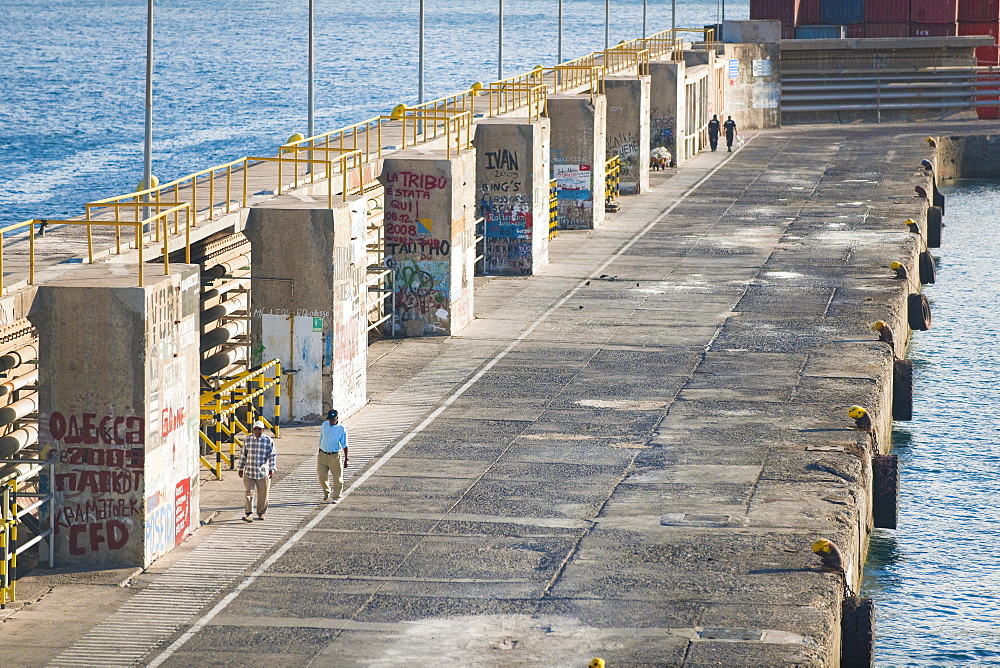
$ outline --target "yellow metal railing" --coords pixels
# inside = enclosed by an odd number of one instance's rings
[[[398,121],[402,127],[401,149],[442,138],[446,138],[446,154],[450,159],[452,152],[458,153],[472,148],[472,134],[473,114],[469,111],[431,110],[407,108],[392,116],[380,117],[387,121]]]
[[[15,599],[17,556],[16,546],[17,540],[17,478],[0,483],[0,605],[4,605],[8,602]]]
[[[281,363],[276,358],[258,367],[225,379],[218,387],[203,392],[200,401],[200,439],[207,449],[206,455],[200,455],[200,462],[221,480],[223,464],[232,470],[235,466],[238,434],[250,434],[252,422],[260,420],[273,432],[275,437],[280,437]],[[266,393],[274,389],[274,414],[271,421],[263,416]],[[206,456],[215,453],[215,461],[211,462]],[[247,416],[245,424],[241,414]],[[208,378],[202,377],[207,384]]]
[[[513,112],[526,107],[529,120],[537,120],[545,114],[548,90],[548,86],[539,78],[536,82],[530,83],[495,83],[483,89],[482,95],[488,97],[489,105],[487,116],[494,117]]]
[[[164,202],[157,204],[151,204],[149,208],[158,208],[163,205],[168,208],[139,221],[125,220],[94,220],[90,219],[54,220],[49,219],[45,220],[32,219],[0,228],[0,295],[5,288],[3,275],[5,268],[5,235],[26,228],[29,245],[28,284],[35,284],[36,252],[36,225],[41,229],[43,225],[56,225],[83,226],[87,228],[88,258],[90,263],[94,263],[93,226],[110,226],[115,228],[116,244],[116,254],[122,254],[121,227],[132,227],[134,231],[134,240],[132,244],[138,251],[138,286],[144,285],[144,252],[148,237],[144,233],[151,225],[155,230],[155,234],[150,240],[156,243],[162,242],[163,250],[164,275],[169,274],[169,216],[174,215],[175,234],[178,233],[178,214],[183,212],[185,232],[185,261],[190,264],[190,234],[192,214],[190,204],[186,202]],[[116,210],[119,205],[109,205]],[[162,236],[160,230],[162,224],[163,230]]]
[[[635,70],[637,74],[642,75],[648,74],[648,66],[650,58],[649,50],[628,48],[623,45],[618,45],[617,47],[603,51],[605,72],[618,72]]]
[[[620,184],[621,160],[619,154],[607,159],[605,166],[605,179],[606,205],[610,205],[614,203],[619,194]]]
[[[548,235],[550,239],[554,238],[557,234],[559,205],[558,192],[558,183],[556,179],[551,179],[549,183],[549,230]]]

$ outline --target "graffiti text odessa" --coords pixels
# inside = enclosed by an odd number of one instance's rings
[[[53,439],[68,444],[82,443],[89,445],[100,443],[108,445],[143,445],[145,441],[145,421],[143,417],[133,416],[124,417],[106,415],[102,417],[95,413],[84,413],[80,416],[70,415],[68,419],[60,412],[56,411],[51,414],[49,421],[49,430]]]

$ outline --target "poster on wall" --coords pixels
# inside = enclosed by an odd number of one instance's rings
[[[591,198],[591,178],[592,174],[591,165],[554,165],[554,173],[558,186],[560,199],[576,199],[587,200]]]
[[[771,59],[762,59],[758,60],[756,59],[752,61],[752,77],[765,77],[771,75]]]
[[[729,59],[729,68],[728,68],[730,83],[731,85],[735,85],[739,77],[739,59]]]

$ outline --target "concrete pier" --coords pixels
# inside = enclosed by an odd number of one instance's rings
[[[52,281],[39,287],[30,318],[39,331],[39,439],[44,452],[57,459],[54,488],[57,499],[56,544],[58,562],[66,566],[146,566],[181,542],[198,526],[199,508],[198,450],[199,392],[198,347],[196,332],[199,281],[197,267],[174,265],[170,276],[146,275],[145,287],[136,287],[136,270],[97,264],[74,271],[71,279]]]
[[[605,175],[607,123],[607,98],[602,95],[578,95],[549,95],[548,100],[548,113],[551,123],[552,178],[557,181],[559,202],[558,229],[598,229],[605,219]]]
[[[687,157],[683,151],[684,143],[682,138],[686,132],[684,69],[684,62],[650,62],[649,67],[650,89],[650,148],[664,147],[670,150],[675,164],[680,165]]]
[[[244,233],[251,241],[252,257],[251,321],[253,362],[256,366],[269,359],[279,359],[287,375],[284,420],[320,419],[333,407],[347,416],[366,402],[367,322],[366,260],[365,199],[354,199],[330,209],[315,209],[315,204],[283,196],[252,209]]]
[[[380,180],[385,187],[385,262],[394,268],[396,333],[401,336],[450,335],[458,332],[472,320],[475,247],[475,210],[476,206],[475,153],[468,151],[448,157],[442,152],[407,150],[395,154],[385,160]]]
[[[484,273],[491,275],[532,275],[548,263],[549,212],[550,136],[549,118],[528,122],[523,119],[485,119],[476,123],[476,161],[477,216],[484,218]]]
[[[616,76],[606,78],[604,83],[608,106],[607,123],[607,157],[619,156],[621,165],[620,176],[620,192],[624,195],[632,195],[647,191],[649,187],[650,155],[650,76],[633,77]]]

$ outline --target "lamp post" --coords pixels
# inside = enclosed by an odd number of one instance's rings
[[[648,0],[643,0],[643,10],[642,33],[642,37],[644,41],[647,36],[647,4]]]
[[[563,16],[563,0],[558,0],[558,26],[557,49],[557,63],[560,64],[563,62]]]
[[[309,0],[308,5],[308,21],[307,76],[307,137],[311,138],[315,135],[314,118],[315,103],[314,98],[314,0]],[[305,170],[307,174],[312,172],[312,163],[307,161]],[[312,150],[307,153],[307,159],[311,160],[313,156]]]
[[[499,0],[498,5],[498,70],[497,79],[498,81],[503,79],[503,32],[504,10],[504,4],[503,0]]]
[[[152,86],[153,64],[153,16],[154,0],[148,0],[147,13],[147,54],[145,92],[144,172],[142,189],[146,190],[152,186],[152,107],[153,101]],[[144,218],[148,218],[150,210],[147,206],[144,210]],[[144,201],[149,202],[148,194],[144,197]]]
[[[424,21],[425,13],[424,8],[425,4],[425,0],[419,0],[418,57],[418,104],[424,103]]]
[[[606,11],[605,34],[605,42],[604,49],[607,50],[609,49],[610,36],[610,0],[605,0]]]

